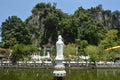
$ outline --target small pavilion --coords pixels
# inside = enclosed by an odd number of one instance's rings
[[[44,56],[48,55],[46,56],[50,57],[51,52],[54,46],[55,45],[53,45],[49,43],[47,44],[46,44],[42,46],[44,50]]]

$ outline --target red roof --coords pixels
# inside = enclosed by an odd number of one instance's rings
[[[0,53],[5,53],[6,51],[6,49],[2,48],[0,48]]]

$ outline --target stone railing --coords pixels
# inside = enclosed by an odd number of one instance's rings
[[[120,68],[120,63],[118,62],[114,62],[116,63],[112,62],[97,62],[96,65],[92,62],[90,63],[91,62],[85,63],[87,62],[82,62],[68,61],[63,61],[63,63],[65,66],[66,67],[89,67],[104,68],[108,68],[106,67],[113,68]],[[39,61],[34,61],[36,62],[30,61],[26,62],[18,61],[14,66],[11,61],[4,61],[1,63],[0,61],[0,67],[13,67],[11,66],[20,67],[38,67],[49,68],[53,68],[55,64],[56,63],[54,63],[51,61],[43,61],[45,62]]]

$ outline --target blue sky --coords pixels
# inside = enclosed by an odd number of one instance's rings
[[[77,11],[78,7],[83,6],[81,7],[88,9],[86,8],[94,7],[100,4],[102,4],[104,10],[105,8],[105,10],[108,9],[113,11],[118,10],[120,11],[120,0],[0,0],[0,27],[3,21],[4,22],[6,18],[7,20],[8,16],[12,16],[15,15],[22,19],[24,21],[27,17],[31,15],[31,11],[34,6],[38,3],[43,2],[48,3],[46,2],[55,3],[53,2],[57,3],[57,8],[61,9],[64,12],[69,14],[73,14],[76,9]]]

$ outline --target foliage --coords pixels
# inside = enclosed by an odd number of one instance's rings
[[[113,21],[112,19],[113,26],[113,29],[117,29],[118,31],[118,36],[120,39],[120,11],[116,10],[118,11],[114,11],[112,14]]]
[[[24,45],[22,44],[18,44],[14,45],[13,49],[13,53],[14,55],[22,57],[22,56],[24,53]]]
[[[4,47],[8,48],[14,46],[14,44],[22,44],[20,43],[25,44],[30,44],[31,43],[30,39],[30,35],[28,29],[27,31],[27,27],[24,23],[23,21],[22,23],[22,20],[16,16],[11,16],[10,18],[9,16],[7,20],[6,18],[6,21],[2,23],[2,29],[1,27],[2,33],[2,40],[4,44]]]
[[[1,43],[0,41],[0,47],[3,47],[4,46],[2,41]]]
[[[115,55],[118,54],[119,54],[120,50],[120,48],[116,48],[118,49],[111,50],[106,52],[110,55],[108,55],[108,60],[115,60]]]
[[[40,3],[36,4],[34,8],[32,10],[32,15],[34,16],[32,16],[27,19],[26,18],[26,23],[29,27],[31,29],[29,29],[31,33],[32,37],[31,40],[32,38],[33,45],[38,45],[39,47],[39,44],[47,44],[48,42],[52,42],[50,43],[55,44],[56,38],[58,34],[59,30],[57,29],[61,29],[60,28],[59,24],[62,19],[64,14],[63,13],[60,9],[56,9],[56,3],[53,3],[53,5],[50,3],[44,4],[46,3]]]
[[[80,45],[82,49],[83,48],[86,48],[88,46],[88,42],[86,40],[82,40]]]
[[[20,44],[16,44],[15,46],[14,44],[13,51],[13,55],[17,56],[18,57],[23,58],[25,56],[29,55],[37,50],[37,47],[36,47],[32,45],[28,45]]]
[[[65,45],[64,50],[64,55],[68,57],[70,55],[76,56],[74,55],[76,55],[75,52],[76,54],[76,49],[74,44],[67,44],[69,45]]]
[[[99,61],[107,61],[109,57],[109,53],[104,50],[104,45],[99,44],[97,47],[98,47],[97,51],[98,49],[98,55]]]
[[[108,61],[109,59],[115,57],[104,50],[104,46],[103,45],[95,46],[90,45],[86,47],[88,48],[85,49],[86,55],[87,53],[90,57],[90,61],[94,61],[92,62],[99,61]]]
[[[65,15],[63,20],[62,18],[62,21],[60,23],[60,27],[62,28],[61,33],[61,35],[65,35],[63,36],[65,44],[74,43],[75,43],[75,39],[77,38],[77,32],[76,34],[77,30],[77,19],[73,17],[75,16],[73,16],[69,15],[71,16]],[[73,26],[74,26],[74,27],[73,28]],[[60,29],[60,28],[59,27],[59,29]],[[71,36],[72,36],[72,37],[71,38]]]
[[[118,32],[118,30],[114,29],[110,29],[112,30],[109,30],[106,34],[104,39],[100,41],[102,42],[100,44],[104,45],[105,48],[111,47],[119,45],[119,39],[117,34]]]
[[[93,61],[94,62],[98,60],[98,52],[99,54],[98,47],[96,46],[90,46],[92,45],[88,46],[87,47],[85,51],[87,55],[88,54],[90,57],[90,61]]]
[[[24,23],[18,18],[16,16],[10,17],[2,24],[2,38],[5,45],[7,47],[13,46],[14,44],[19,43],[26,44],[31,43],[31,39],[33,45],[39,46],[43,44],[45,44],[49,42],[53,44],[55,44],[57,35],[62,34],[60,35],[64,35],[63,37],[65,44],[74,43],[76,43],[76,39],[79,39],[80,41],[85,40],[90,44],[98,46],[100,42],[101,44],[101,40],[105,39],[106,35],[103,35],[107,33],[112,29],[115,29],[119,31],[116,34],[119,40],[120,38],[120,30],[119,26],[120,22],[120,12],[118,11],[111,12],[110,10],[104,10],[102,9],[102,5],[99,5],[95,7],[91,7],[90,9],[85,9],[81,7],[78,8],[74,13],[74,14],[69,15],[65,13],[64,13],[59,9],[56,8],[56,3],[50,4],[52,3],[39,3],[35,5],[35,6],[32,10],[32,15],[26,19],[25,23]],[[24,26],[24,30],[23,32],[23,28]],[[22,30],[20,31],[17,30]],[[20,27],[21,26],[23,27]],[[8,29],[9,28],[11,29]],[[14,29],[15,28],[17,29]]]

